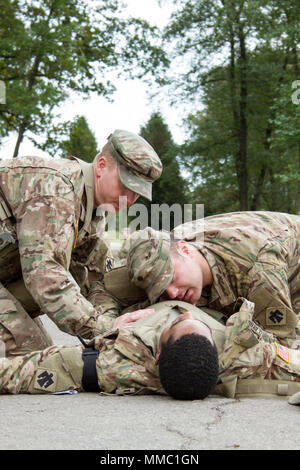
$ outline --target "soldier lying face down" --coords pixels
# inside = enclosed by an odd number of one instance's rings
[[[203,399],[210,394],[220,394],[228,397],[243,396],[249,394],[284,394],[288,396],[300,391],[300,351],[289,349],[281,345],[273,335],[264,331],[252,320],[254,304],[240,298],[237,312],[227,320],[226,325],[212,317],[213,311],[208,313],[188,303],[179,301],[165,301],[152,306],[153,312],[147,312],[144,317],[129,325],[115,329],[92,340],[88,347],[78,346],[55,346],[10,359],[0,357],[0,393],[25,393],[36,394],[72,390],[122,395],[135,394],[168,394],[177,399]]]

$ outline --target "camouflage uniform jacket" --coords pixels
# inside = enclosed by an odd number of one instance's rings
[[[84,270],[89,266],[89,259],[93,259],[93,251],[98,250],[101,239],[97,227],[103,217],[96,217],[94,211],[94,185],[92,164],[74,160],[47,160],[36,157],[24,157],[0,162],[0,190],[10,217],[2,222],[2,232],[7,229],[14,240],[19,253],[17,262],[8,264],[6,260],[5,250],[0,248],[0,279],[4,286],[22,275],[27,289],[42,312],[46,314],[64,331],[71,334],[80,333],[88,338],[103,332],[97,323],[97,312],[90,303],[84,298],[69,271],[71,259],[76,262],[77,272],[81,265]]]
[[[281,381],[300,382],[300,350],[292,349],[281,345],[281,341],[272,334],[265,331],[258,326],[252,319],[254,311],[254,304],[244,299],[238,312],[232,315],[226,322],[225,335],[223,349],[219,356],[219,377],[222,382],[228,383],[228,378],[232,379],[236,378],[244,380],[247,379],[263,379],[263,382],[271,380]],[[296,387],[300,389],[300,385]]]
[[[115,330],[102,336],[95,338],[94,345],[100,352],[97,363],[98,382],[103,394],[134,394],[165,393],[161,386],[158,375],[158,367],[155,363],[155,357],[158,351],[159,340],[162,330],[180,314],[187,309],[209,326],[219,353],[220,379],[226,381],[227,377],[273,379],[300,382],[300,351],[281,348],[272,335],[264,332],[252,320],[254,305],[250,302],[243,300],[239,311],[228,320],[226,327],[198,308],[180,301],[166,301],[155,305],[155,313],[143,318],[130,327]],[[82,392],[81,382],[83,363],[81,357],[82,347],[65,347],[53,346],[45,350],[12,359],[0,358],[0,393],[46,393],[75,388]]]
[[[89,269],[89,282],[87,283],[89,287],[86,291],[86,297],[93,305],[99,313],[98,321],[98,325],[102,333],[108,332],[112,330],[116,318],[122,314],[127,312],[145,308],[149,306],[149,301],[146,292],[136,286],[129,280],[126,264],[114,268],[105,272],[105,268],[102,272],[103,276],[99,279],[99,273],[93,272]],[[114,263],[114,260],[107,258],[108,261]],[[98,267],[100,263],[96,263]]]
[[[241,296],[255,303],[254,319],[265,329],[281,337],[289,335],[297,325],[300,308],[300,216],[271,212],[241,212],[212,216],[174,228],[174,236],[178,239],[183,232],[185,240],[193,242],[205,257],[211,269],[213,277],[213,284],[211,288],[203,291],[201,300],[197,306],[206,305],[211,308],[224,313],[228,316],[234,313],[236,301]]]

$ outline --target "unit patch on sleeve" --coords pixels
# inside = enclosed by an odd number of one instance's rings
[[[286,325],[286,308],[284,307],[271,307],[266,309],[266,325],[273,325],[271,326],[278,325]]]
[[[35,380],[34,388],[39,390],[43,390],[47,392],[51,392],[55,391],[56,381],[57,383],[57,372],[52,370],[45,369],[39,368],[37,372],[37,374]]]
[[[107,258],[106,260],[105,267],[106,272],[110,272],[113,268],[113,260],[111,258]]]

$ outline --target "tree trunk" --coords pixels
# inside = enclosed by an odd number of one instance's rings
[[[25,118],[24,118],[21,123],[19,129],[18,136],[14,151],[13,158],[17,157],[19,152],[20,145],[23,140],[25,133],[27,129],[28,123]],[[38,72],[40,61],[41,59],[39,55],[35,58],[35,60],[32,69],[29,75],[28,84],[28,90],[32,90]]]
[[[240,24],[239,14],[236,14],[234,20],[231,17],[229,24],[230,46],[229,86],[234,129],[237,136],[237,144],[238,148],[234,156],[238,184],[239,200],[240,210],[248,210],[248,182],[247,159],[247,121],[246,114],[247,98],[246,51],[245,38],[244,33]],[[233,26],[233,20],[239,25],[240,62],[240,91],[239,104],[237,101],[236,74],[235,42]]]
[[[27,85],[28,90],[32,90],[39,70],[39,66],[41,61],[42,56],[40,51],[36,56],[33,63],[32,68],[28,76],[28,87]],[[14,151],[13,158],[16,158],[18,155],[20,146],[22,142],[29,123],[27,121],[25,116],[20,125],[17,140]],[[50,8],[47,20],[47,26],[49,23],[49,21],[52,15],[54,4],[53,2],[50,7]],[[41,49],[42,51],[42,46]]]
[[[240,210],[248,210],[248,180],[247,157],[247,118],[246,114],[247,102],[247,63],[245,37],[241,24],[239,30],[240,58],[240,95],[239,108],[240,112],[239,135],[239,149],[237,157],[237,166],[239,191]]]
[[[14,151],[13,158],[15,158],[18,156],[19,150],[22,140],[23,140],[26,129],[27,126],[25,121],[23,121],[20,126],[19,129],[18,135]]]
[[[234,127],[236,132],[237,132],[238,128],[238,113],[237,109],[236,90],[236,76],[235,55],[234,34],[233,32],[232,25],[230,25],[230,61],[229,74],[230,80],[229,78],[230,95],[232,111]]]
[[[258,210],[258,206],[260,197],[261,195],[265,177],[266,172],[266,168],[264,164],[262,164],[260,171],[259,177],[257,183],[255,190],[255,192],[253,196],[250,209],[251,211],[255,211]]]

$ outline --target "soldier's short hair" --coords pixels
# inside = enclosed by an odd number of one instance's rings
[[[184,335],[175,342],[172,335],[167,342],[163,343],[159,359],[159,374],[161,383],[166,392],[174,398],[184,400],[203,399],[213,392],[218,380],[218,354],[216,346],[209,341],[205,336],[193,333]]]
[[[109,165],[109,167],[114,167],[112,166],[117,165],[117,163],[113,156],[110,153],[108,144],[105,144],[102,149],[101,152],[96,155],[94,159],[94,163],[98,162],[98,161],[101,157],[105,157]]]

